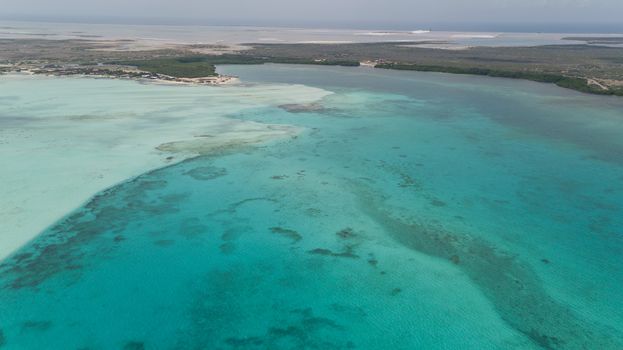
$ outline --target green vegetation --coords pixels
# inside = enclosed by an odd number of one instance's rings
[[[623,44],[623,37],[566,37],[562,40],[582,41],[592,45],[612,45]]]
[[[457,74],[482,75],[485,76],[518,79],[522,79],[546,83],[552,83],[558,86],[575,90],[582,92],[595,94],[623,96],[623,89],[611,89],[605,90],[597,86],[589,84],[586,78],[571,77],[557,74],[537,72],[519,71],[508,71],[492,69],[467,67],[465,68],[445,66],[390,63],[383,63],[375,66],[376,68],[400,70],[405,70],[429,72],[437,72]]]
[[[274,63],[297,64],[304,64],[323,65],[338,66],[357,67],[360,65],[360,61],[340,60],[318,60],[312,59],[290,58],[269,58],[267,63]]]
[[[345,44],[244,44],[252,48],[232,54],[216,55],[199,54],[191,50],[210,48],[222,50],[224,46],[206,45],[192,45],[171,49],[159,49],[142,51],[106,50],[102,45],[83,40],[0,39],[0,64],[13,64],[20,62],[36,66],[77,64],[81,67],[62,70],[68,74],[88,74],[110,68],[112,75],[132,76],[139,73],[129,73],[114,67],[97,68],[99,63],[135,66],[144,71],[180,78],[212,76],[216,74],[214,65],[223,64],[258,64],[271,63],[358,66],[360,61],[394,62],[379,64],[379,68],[471,74],[509,78],[524,79],[553,84],[587,93],[623,96],[623,48],[619,47],[592,45],[560,45],[525,47],[475,47],[464,50],[445,50],[422,47],[426,42],[390,42]],[[588,39],[610,44],[618,43],[623,37],[597,37]],[[116,44],[110,43],[110,49],[116,48]]]
[[[524,79],[553,84],[587,93],[607,95],[623,95],[623,48],[582,45],[561,45],[526,47],[475,47],[464,50],[445,50],[420,47],[426,42],[381,43],[370,43],[325,45],[319,44],[253,44],[253,49],[239,52],[243,55],[262,57],[287,57],[301,59],[308,57],[320,57],[328,60],[394,62],[378,65],[379,68],[470,74],[509,78]],[[602,86],[591,84],[593,80]]]
[[[343,66],[359,66],[359,61],[348,59],[317,59],[287,56],[256,56],[248,54],[230,54],[214,56],[206,55],[200,55],[127,61],[114,61],[115,64],[135,66],[139,69],[147,72],[161,74],[179,78],[193,78],[217,75],[215,65],[222,64],[262,64],[269,63],[292,64],[332,65]],[[459,74],[480,75],[485,76],[518,79],[524,79],[539,82],[556,84],[558,86],[592,94],[613,95],[623,96],[623,89],[611,88],[605,90],[596,85],[588,84],[588,79],[544,72],[485,68],[481,67],[465,67],[403,63],[380,63],[375,68]]]
[[[180,57],[176,58],[159,58],[146,60],[126,61],[116,61],[115,64],[134,66],[141,70],[153,73],[162,74],[179,78],[194,78],[211,76],[215,76],[216,74],[214,65],[199,58],[191,57]]]
[[[215,65],[222,64],[258,64],[271,63],[294,64],[334,65],[343,66],[359,66],[359,61],[337,60],[319,60],[304,58],[278,57],[259,57],[244,55],[239,55],[227,54],[229,55],[207,56],[198,55],[194,56],[185,56],[170,58],[160,58],[144,60],[120,61],[114,61],[110,63],[121,65],[134,66],[141,70],[152,73],[162,74],[179,78],[192,78],[212,76],[218,75],[215,70]]]
[[[320,65],[343,66],[359,66],[360,64],[358,60],[335,59],[329,59],[321,58],[317,59],[305,57],[273,56],[238,54],[224,54],[226,55],[212,56],[201,56],[201,59],[216,65],[219,64],[261,64],[268,63],[291,64],[307,64]]]

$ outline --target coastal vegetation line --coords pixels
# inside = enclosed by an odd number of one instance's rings
[[[193,78],[209,76],[217,76],[216,65],[255,64],[273,63],[278,64],[300,64],[323,65],[356,67],[361,65],[359,61],[349,60],[328,60],[280,57],[257,57],[242,55],[224,55],[220,56],[194,56],[175,58],[159,59],[136,61],[118,61],[114,64],[134,66],[139,69],[155,73],[164,74],[180,78]],[[425,65],[402,63],[385,62],[373,64],[374,68],[397,70],[473,75],[526,80],[545,83],[551,83],[560,87],[593,94],[623,96],[623,87],[605,89],[598,85],[590,83],[589,79],[559,74],[530,71],[518,71],[472,67],[459,67],[435,65]]]
[[[525,47],[476,47],[460,50],[437,49],[423,46],[436,44],[432,42],[336,44],[244,44],[249,48],[224,54],[204,53],[203,49],[223,50],[219,45],[179,45],[172,48],[147,50],[143,51],[113,50],[115,43],[105,43],[80,40],[2,39],[0,43],[0,72],[25,70],[35,73],[58,75],[94,75],[135,79],[153,79],[195,83],[218,84],[229,80],[216,74],[216,65],[235,64],[262,64],[266,63],[347,66],[357,67],[362,63],[371,67],[386,69],[464,74],[528,80],[554,84],[561,87],[592,94],[623,96],[623,47],[581,45],[560,45]]]

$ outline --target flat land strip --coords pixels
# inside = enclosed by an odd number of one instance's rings
[[[119,41],[17,39],[0,40],[0,71],[29,70],[35,73],[64,74],[100,74],[106,71],[108,75],[133,78],[138,77],[148,77],[193,78],[217,76],[214,66],[220,64],[250,64],[277,63],[358,66],[363,63],[377,68],[469,74],[524,79],[555,84],[564,87],[588,93],[623,96],[623,48],[619,47],[592,45],[560,45],[525,47],[476,47],[459,50],[448,50],[420,47],[431,42],[374,43],[348,44],[244,44],[250,49],[219,55],[207,55],[201,52],[207,48],[223,49],[217,45],[180,45],[165,49],[143,50],[118,50]],[[586,42],[617,43],[621,38],[596,38],[584,38]]]

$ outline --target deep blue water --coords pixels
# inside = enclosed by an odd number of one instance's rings
[[[306,128],[298,137],[196,158],[145,174],[99,194],[0,265],[0,349],[447,349],[623,349],[623,257],[623,102],[617,99],[585,95],[547,85],[502,79],[342,68],[267,65],[220,68],[224,72],[240,75],[243,81],[296,83],[321,87],[335,92],[316,104],[253,109],[230,117],[261,122],[292,124]]]

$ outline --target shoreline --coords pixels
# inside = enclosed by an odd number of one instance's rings
[[[12,65],[0,74],[14,74],[39,75],[53,77],[89,77],[94,78],[126,80],[158,84],[175,85],[203,85],[218,86],[231,84],[239,82],[238,76],[220,75],[190,78],[182,77],[177,77],[135,69],[121,69],[109,68],[105,66],[99,66],[93,67],[89,66],[79,67],[61,67],[63,66],[48,68],[32,67],[32,65],[26,65],[22,67],[18,65]]]
[[[561,88],[593,95],[612,96],[623,97],[623,89],[610,89],[597,79],[578,77],[574,77],[552,74],[538,74],[474,68],[461,68],[441,66],[432,66],[412,64],[388,63],[383,63],[368,61],[361,61],[359,67],[400,71],[427,72],[491,77],[530,81],[556,85]],[[142,71],[146,76],[124,76],[117,74],[98,73],[94,74],[55,72],[51,71],[41,72],[36,72],[26,69],[4,71],[0,74],[16,74],[41,75],[53,77],[78,77],[133,81],[153,84],[168,85],[194,86],[199,85],[220,86],[240,83],[239,76],[223,75],[193,78],[182,78],[163,75]],[[289,63],[275,62],[275,64],[290,64],[319,65],[316,63]],[[338,66],[345,66],[342,64],[334,64]],[[221,65],[228,65],[227,62]],[[266,63],[257,63],[261,65]]]
[[[598,80],[580,77],[575,77],[546,73],[538,74],[540,73],[521,72],[498,70],[474,68],[468,67],[464,68],[441,66],[434,66],[411,64],[389,63],[382,63],[374,66],[373,68],[403,71],[428,72],[491,77],[530,81],[555,85],[562,88],[593,95],[612,96],[623,97],[623,89],[611,89]]]

